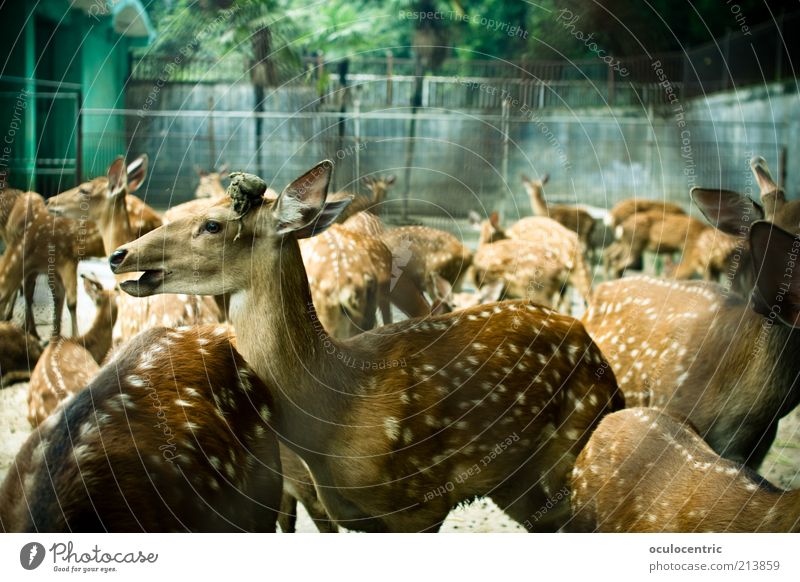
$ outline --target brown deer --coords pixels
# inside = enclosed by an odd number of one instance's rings
[[[208,198],[215,199],[224,196],[225,192],[225,188],[223,185],[222,180],[228,177],[229,171],[228,164],[225,164],[215,171],[208,171],[196,166],[195,169],[199,178],[199,182],[195,192],[195,199]]]
[[[47,418],[62,401],[71,398],[86,386],[99,370],[112,344],[112,332],[117,315],[116,292],[104,290],[100,282],[90,277],[84,277],[85,290],[95,303],[96,313],[92,326],[84,335],[71,338],[53,337],[45,349],[31,375],[28,393],[28,420],[32,427],[36,427]]]
[[[680,205],[663,201],[638,198],[634,197],[623,200],[615,204],[609,212],[605,221],[608,226],[615,230],[630,217],[639,213],[657,211],[663,216],[668,214],[685,215],[686,213]]]
[[[122,282],[123,291],[141,296],[181,292],[212,294],[232,292],[231,320],[236,331],[238,348],[259,374],[276,384],[274,425],[279,438],[307,464],[324,508],[339,526],[368,531],[436,531],[454,505],[477,496],[491,496],[508,514],[531,530],[557,530],[570,515],[566,500],[537,521],[534,513],[565,484],[577,454],[601,416],[624,405],[611,373],[599,373],[606,361],[576,320],[524,301],[485,305],[453,314],[404,321],[344,340],[331,339],[318,325],[297,240],[319,233],[334,222],[348,201],[326,201],[333,164],[326,160],[287,186],[276,201],[262,197],[267,184],[256,176],[234,173],[227,197],[200,215],[174,222],[116,250],[110,258],[112,270],[120,274],[146,269],[138,281]],[[202,271],[194,277],[193,264]]]
[[[473,270],[477,288],[503,282],[505,298],[525,298],[548,306],[568,309],[566,290],[571,286],[587,301],[591,295],[591,275],[576,234],[550,218],[534,217],[524,219],[506,231],[501,226],[496,212],[482,225],[479,245],[473,259]],[[515,239],[502,238],[513,232]]]
[[[25,330],[38,338],[32,310],[33,290],[38,275],[45,274],[54,300],[53,334],[60,335],[61,318],[65,297],[72,323],[72,335],[77,335],[77,269],[79,261],[97,252],[96,240],[86,222],[50,215],[47,210],[43,199],[37,193],[27,192],[18,197],[6,223],[5,235],[8,239],[8,245],[0,260],[0,314],[5,314],[6,319],[10,318],[18,290],[22,288],[26,298]]]
[[[760,186],[763,208],[746,197],[729,191],[692,189],[692,197],[712,223],[728,234],[748,232],[755,282],[749,301],[714,283],[694,281],[671,281],[639,276],[600,284],[582,321],[608,358],[630,405],[663,407],[669,414],[688,419],[714,450],[725,457],[757,469],[775,437],[778,421],[800,402],[798,384],[800,340],[796,331],[800,274],[793,268],[800,220],[800,202],[787,202],[783,191],[775,185],[762,158],[750,161]]]
[[[606,415],[577,459],[572,478],[572,502],[574,517],[568,528],[581,531],[622,532],[679,532],[684,533],[713,532],[800,532],[800,491],[779,490],[747,467],[720,457],[696,432],[689,423],[679,421],[661,410],[652,408],[633,408]]]
[[[698,274],[703,280],[720,282],[737,292],[747,295],[752,289],[753,283],[749,249],[747,239],[740,236],[731,236],[713,227],[709,227],[702,231],[696,239],[689,242],[684,251],[681,261],[675,269],[673,276],[677,279],[689,279]]]
[[[173,330],[162,328],[147,330],[122,347],[83,390],[55,410],[26,440],[0,488],[0,529],[7,532],[274,531],[282,487],[279,448],[271,427],[274,410],[271,393],[231,344],[226,327],[208,326]]]
[[[185,325],[217,323],[220,319],[220,310],[211,298],[169,295],[145,300],[135,299],[127,295],[121,295],[118,300],[119,316],[115,336],[115,343],[126,341],[145,329],[156,326],[178,327]],[[121,155],[110,166],[104,182],[108,191],[101,197],[93,197],[89,202],[88,210],[90,218],[96,223],[102,236],[106,255],[119,246],[137,238],[125,208],[128,191],[137,190],[146,177],[148,158],[143,154],[127,166]],[[56,198],[53,204],[61,214],[72,215],[74,207]],[[87,213],[85,204],[81,212]]]
[[[522,183],[529,196],[534,216],[550,218],[572,231],[576,233],[583,249],[589,249],[592,230],[594,226],[594,219],[590,213],[583,209],[576,206],[548,204],[544,196],[544,186],[549,180],[549,175],[545,174],[540,180],[533,180],[522,173]]]
[[[12,323],[6,322],[0,322],[0,390],[14,383],[28,380],[31,373],[42,353],[42,349],[37,339]]]
[[[359,213],[367,211],[376,215],[380,213],[380,208],[385,201],[389,190],[394,185],[396,177],[393,175],[375,177],[369,176],[362,178],[362,182],[370,192],[369,196],[358,194],[354,195],[348,192],[338,192],[330,195],[330,201],[341,201],[352,198],[352,202],[347,206],[336,222],[343,223],[351,217]]]
[[[662,255],[683,254],[685,249],[696,246],[699,238],[709,227],[698,220],[683,214],[665,214],[660,210],[652,210],[644,212],[639,212],[629,217],[617,227],[617,239],[605,251],[603,256],[604,268],[609,278],[619,278],[627,268],[642,261],[644,252],[649,252]]]

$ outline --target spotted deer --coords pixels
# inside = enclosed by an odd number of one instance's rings
[[[757,469],[774,439],[779,419],[789,413],[800,401],[797,377],[800,372],[798,326],[800,275],[794,267],[800,216],[800,202],[787,202],[783,191],[774,183],[762,158],[754,158],[750,163],[761,188],[762,206],[734,192],[693,188],[692,197],[713,225],[730,234],[746,232],[752,257],[754,286],[748,300],[715,283],[696,281],[671,281],[639,276],[600,284],[582,321],[606,355],[630,405],[663,407],[669,414],[689,419],[709,445],[724,457]]]
[[[14,383],[28,380],[31,373],[42,353],[42,349],[37,339],[13,323],[7,322],[0,322],[0,390]]]
[[[342,201],[348,199],[352,199],[352,201],[342,212],[336,222],[343,223],[351,217],[362,212],[369,212],[373,214],[378,215],[391,187],[395,184],[396,177],[392,175],[374,177],[370,176],[362,178],[361,182],[370,191],[370,195],[354,194],[347,192],[338,192],[330,195],[331,201]]]
[[[32,335],[38,337],[32,309],[34,286],[38,275],[46,275],[48,285],[53,296],[54,310],[52,325],[53,334],[60,335],[61,319],[65,298],[72,324],[72,335],[77,335],[77,268],[80,260],[96,254],[97,239],[84,221],[49,215],[41,195],[29,192],[18,197],[8,217],[5,230],[8,245],[0,260],[0,313],[9,319],[13,309],[18,290],[22,289],[26,299],[25,330]]]
[[[48,211],[53,214],[65,216],[75,219],[85,219],[97,223],[100,217],[98,210],[102,207],[108,192],[108,176],[100,176],[50,198],[47,201]],[[134,179],[132,175],[129,183],[128,192],[125,197],[125,206],[131,231],[134,237],[140,236],[160,226],[163,222],[162,217],[141,199],[134,194],[144,183],[144,179]],[[134,174],[139,167],[139,159],[131,164],[130,173]],[[105,253],[96,256],[106,256]]]
[[[202,326],[183,329],[152,328],[123,345],[83,390],[57,408],[25,441],[0,488],[0,529],[9,532],[69,532],[274,531],[282,487],[279,451],[271,424],[274,411],[271,392],[232,346],[226,327]]]
[[[325,160],[287,186],[276,201],[262,197],[267,183],[253,175],[234,175],[226,197],[203,213],[167,225],[117,249],[110,258],[111,269],[120,274],[146,269],[138,281],[122,282],[122,289],[137,296],[182,292],[213,294],[232,292],[231,322],[236,330],[238,348],[259,375],[275,383],[273,421],[279,439],[306,463],[325,509],[338,526],[367,531],[436,531],[453,506],[477,496],[490,496],[506,513],[533,531],[557,530],[570,516],[566,499],[538,520],[534,515],[566,482],[576,456],[601,416],[625,404],[603,357],[576,320],[524,301],[489,304],[447,315],[407,320],[341,341],[320,332],[297,240],[320,233],[335,221],[348,201],[326,201],[333,164]],[[196,262],[201,271],[198,279],[188,266]]]
[[[696,245],[698,239],[709,227],[695,218],[682,214],[664,214],[662,210],[653,210],[645,212],[639,212],[629,217],[617,227],[617,239],[605,251],[603,257],[604,268],[609,278],[619,278],[628,267],[641,263],[645,251],[661,255],[683,254],[685,250]]]
[[[112,332],[117,316],[116,291],[105,291],[100,282],[90,277],[84,277],[85,290],[94,302],[96,310],[95,319],[90,329],[83,336],[68,338],[57,336],[52,338],[39,359],[31,375],[28,392],[28,421],[34,428],[44,421],[62,401],[71,398],[86,386],[99,370],[112,344]]]
[[[656,211],[664,216],[669,214],[682,215],[687,214],[680,205],[659,200],[644,199],[635,197],[622,200],[613,206],[606,217],[605,223],[614,230],[634,214]]]
[[[577,235],[550,218],[542,217],[527,218],[515,224],[507,231],[500,226],[497,213],[493,213],[482,225],[478,248],[473,259],[473,271],[477,288],[500,282],[504,285],[505,298],[525,298],[548,306],[569,309],[567,290],[571,286],[587,301],[591,295],[591,277]],[[514,238],[503,238],[513,233]]]
[[[675,269],[673,276],[677,279],[689,279],[696,275],[705,280],[720,282],[735,291],[747,295],[752,289],[752,267],[750,263],[750,255],[747,238],[739,236],[731,236],[713,227],[709,227],[702,231],[696,239],[686,246],[681,261]]]
[[[574,516],[568,528],[579,531],[622,532],[673,532],[688,533],[711,532],[800,532],[800,491],[786,491],[776,488],[749,468],[721,457],[689,425],[656,408],[631,408],[605,416],[578,457],[572,476],[572,504]]]
[[[167,295],[163,297],[141,300],[122,294],[118,301],[119,315],[114,334],[116,343],[125,342],[146,328],[157,326],[177,327],[187,325],[217,323],[220,319],[220,312],[213,299],[205,297]],[[138,189],[146,176],[148,160],[147,155],[142,155],[126,166],[124,158],[120,156],[110,165],[107,176],[103,182],[107,189],[105,196],[90,198],[88,212],[101,233],[106,255],[121,245],[136,238],[126,208],[127,192]],[[57,200],[53,203],[64,215],[72,215],[72,207]]]
[[[576,206],[548,204],[544,196],[544,186],[549,180],[549,174],[545,174],[540,180],[534,180],[522,173],[521,177],[523,185],[529,197],[534,216],[550,218],[557,222],[566,228],[576,233],[583,249],[589,249],[592,231],[594,227],[594,219],[590,213],[583,209]]]
[[[383,240],[392,252],[392,257],[394,268],[394,278],[396,282],[408,277],[416,288],[427,291],[432,298],[436,295],[433,285],[440,279],[447,282],[454,292],[459,292],[464,278],[472,263],[472,253],[458,239],[448,232],[425,226],[403,226],[384,231]]]

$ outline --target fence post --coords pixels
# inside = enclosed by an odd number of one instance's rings
[[[615,77],[613,69],[609,65],[608,69],[607,80],[608,102],[609,106],[614,106],[615,81]]]
[[[209,151],[209,171],[213,172],[216,166],[215,143],[214,120],[213,113],[214,115],[214,101],[213,97],[208,97],[208,109],[209,113],[208,118],[208,129]]]
[[[422,97],[421,101],[424,108],[429,108],[429,98],[430,88],[429,77],[425,76],[422,80]]]
[[[501,170],[502,178],[507,185],[508,182],[508,162],[509,152],[510,106],[509,98],[505,98],[502,103],[502,153]]]
[[[387,62],[387,68],[386,91],[386,105],[391,107],[393,99],[393,54],[391,50],[388,50],[386,54]]]
[[[356,98],[353,104],[353,111],[355,151],[355,180],[359,180],[361,176],[360,167],[360,146],[361,138],[360,115],[360,100]]]
[[[782,12],[778,18],[777,24],[778,34],[774,36],[774,41],[776,44],[775,67],[775,82],[780,81],[782,77],[782,70],[784,38],[783,32],[784,25],[785,13]]]
[[[727,89],[728,83],[728,73],[727,75],[730,52],[730,45],[732,33],[730,29],[728,29],[723,40],[723,57],[721,69],[721,83],[720,90],[723,91]],[[709,89],[705,89],[706,94]]]

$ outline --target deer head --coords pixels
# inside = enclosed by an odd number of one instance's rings
[[[196,166],[195,169],[199,177],[199,183],[195,191],[195,198],[218,198],[224,196],[225,189],[221,181],[229,176],[228,164],[225,164],[216,171],[208,172]]]
[[[134,296],[147,296],[159,293],[182,293],[190,291],[195,294],[215,295],[247,289],[251,286],[252,261],[255,256],[275,267],[275,273],[280,272],[280,254],[286,238],[303,239],[328,229],[352,198],[330,202],[326,200],[333,164],[325,160],[287,186],[276,200],[266,196],[267,185],[262,179],[250,174],[232,173],[227,197],[191,216],[184,217],[117,249],[110,257],[111,268],[116,273],[145,271],[138,280],[127,281],[121,284],[123,290]],[[292,250],[299,254],[299,247]],[[193,260],[186,260],[187,253]]]
[[[373,193],[373,205],[381,205],[385,200],[389,189],[395,182],[397,178],[393,175],[375,177],[369,176],[363,178],[362,183]]]

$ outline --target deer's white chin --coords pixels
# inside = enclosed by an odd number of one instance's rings
[[[130,295],[137,297],[146,297],[157,293],[163,290],[163,285],[167,272],[163,270],[147,270],[137,279],[127,280],[120,283],[121,289]]]

